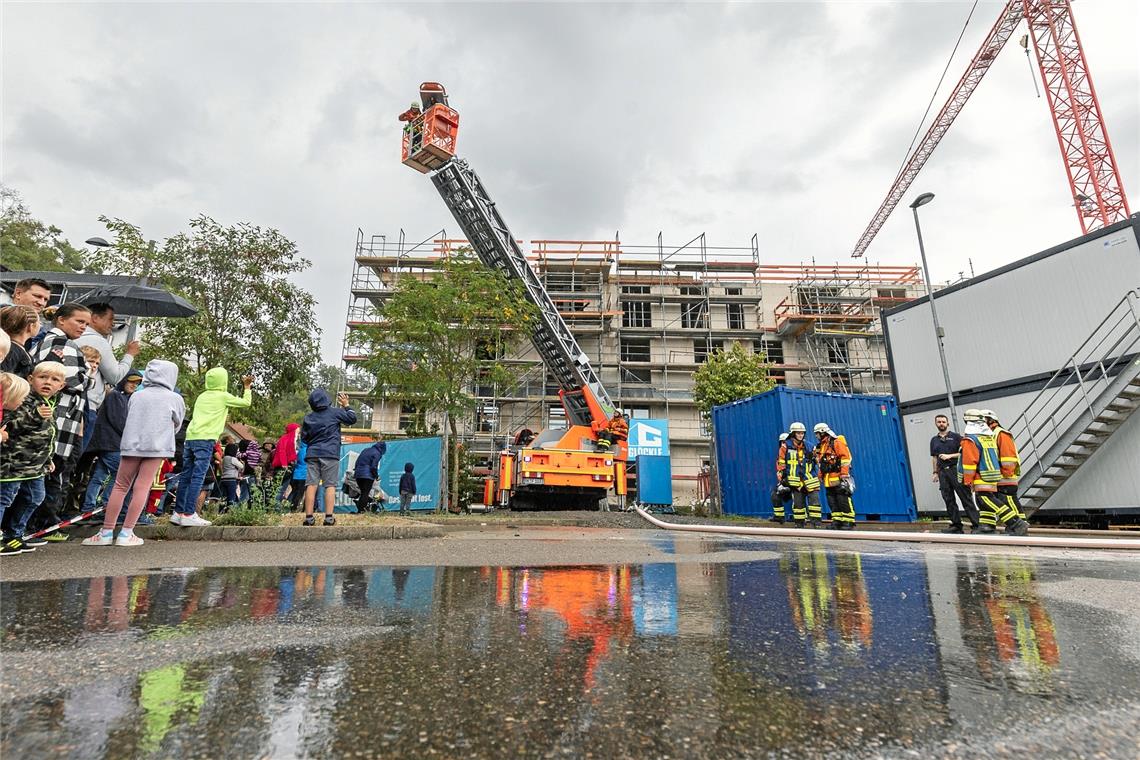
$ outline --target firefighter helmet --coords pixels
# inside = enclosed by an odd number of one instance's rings
[[[793,422],[789,427],[789,432],[794,433],[799,432],[806,433],[806,427],[803,423],[799,422]]]
[[[822,422],[816,424],[813,428],[813,432],[817,435],[822,433],[834,437],[834,432],[830,428],[828,424]]]
[[[975,408],[969,408],[963,414],[963,420],[968,422],[973,421],[981,421],[983,418],[982,412]]]
[[[994,411],[989,409],[981,409],[983,410],[978,410],[978,414],[984,419],[993,419],[994,421],[998,421],[998,417]]]
[[[779,441],[782,442],[786,441],[789,435],[790,434],[786,432],[779,434]]]

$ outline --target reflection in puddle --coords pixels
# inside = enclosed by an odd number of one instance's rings
[[[0,747],[5,757],[31,756],[51,745],[54,753],[78,758],[159,755],[295,756],[424,754],[727,755],[795,750],[806,754],[923,746],[960,735],[972,720],[985,727],[1021,713],[1063,709],[1051,701],[1106,701],[1135,687],[1113,667],[1130,656],[1116,648],[1110,625],[1092,625],[1081,605],[1046,601],[1039,588],[1043,570],[1034,560],[980,555],[864,554],[784,547],[777,560],[735,564],[672,564],[521,568],[254,568],[178,569],[147,575],[3,585],[4,724]],[[1051,566],[1052,579],[1071,578],[1076,569]]]

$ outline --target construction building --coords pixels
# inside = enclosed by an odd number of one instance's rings
[[[527,257],[615,403],[633,418],[668,419],[675,491],[679,504],[698,498],[698,477],[710,454],[710,426],[693,401],[693,373],[711,354],[737,343],[769,360],[777,384],[854,393],[889,393],[891,388],[879,317],[880,309],[899,305],[924,294],[920,270],[914,266],[761,264],[757,237],[742,247],[710,247],[703,234],[681,246],[631,245],[615,241],[531,240]],[[479,400],[474,414],[459,426],[471,450],[489,457],[522,428],[540,429],[566,427],[556,383],[529,342],[523,340],[506,360],[520,365],[519,381],[511,387],[484,386],[472,389]],[[351,328],[377,322],[379,309],[401,276],[431,277],[439,262],[466,245],[441,233],[417,244],[358,232],[343,354],[347,368],[366,357],[367,347]],[[395,400],[358,394],[372,403],[371,431],[397,437],[415,423],[417,411]]]

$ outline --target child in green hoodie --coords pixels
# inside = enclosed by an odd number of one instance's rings
[[[224,431],[229,408],[246,408],[252,404],[252,376],[243,377],[244,394],[240,397],[230,394],[227,390],[229,378],[227,370],[220,367],[210,368],[205,377],[205,389],[195,401],[191,422],[187,431],[175,510],[170,521],[173,525],[192,526],[206,526],[212,524],[196,513],[198,495],[202,488],[206,473],[212,462],[215,443]]]

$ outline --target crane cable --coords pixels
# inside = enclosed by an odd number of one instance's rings
[[[910,157],[912,151],[941,86],[962,40],[978,4],[978,0],[974,0],[973,4],[969,12],[936,86],[932,94],[922,117],[917,127],[901,164],[896,174],[895,183],[901,175]]]

